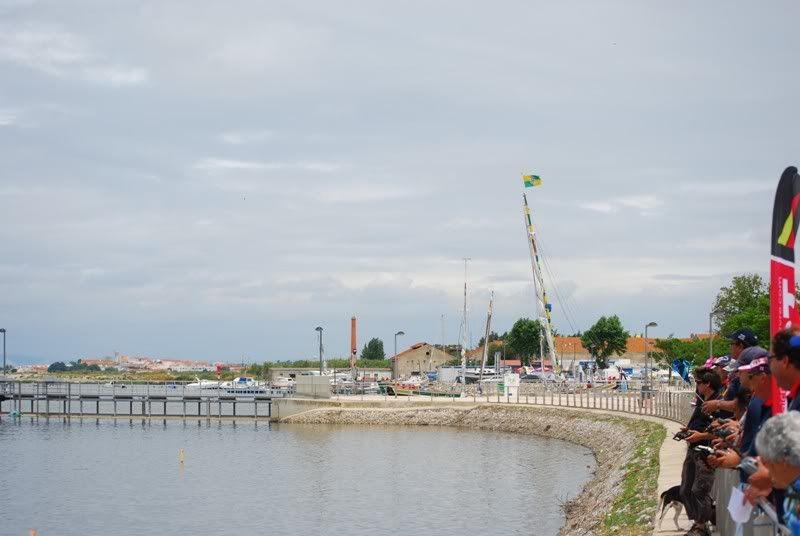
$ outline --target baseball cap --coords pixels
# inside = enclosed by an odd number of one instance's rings
[[[730,356],[727,355],[716,358],[714,361],[714,366],[716,367],[720,367],[718,366],[724,367],[730,364],[731,361]]]
[[[755,359],[754,359],[748,364],[740,366],[738,370],[741,372],[743,371],[756,372],[764,372],[769,373],[770,371],[769,362],[767,357],[760,357]]]
[[[758,343],[758,338],[752,330],[748,328],[740,328],[727,337],[732,341],[740,343],[746,348],[756,346]]]
[[[756,359],[767,358],[769,352],[763,348],[757,346],[753,346],[744,349],[739,356],[739,358],[735,361],[730,362],[724,369],[729,372],[734,372],[738,370],[745,370],[741,367],[747,366]]]

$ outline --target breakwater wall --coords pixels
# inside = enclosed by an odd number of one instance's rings
[[[539,435],[563,440],[591,448],[597,461],[596,472],[577,497],[570,498],[564,506],[566,521],[560,534],[581,535],[606,534],[648,534],[652,532],[656,506],[656,481],[658,477],[658,453],[665,434],[663,425],[644,420],[571,409],[499,404],[468,404],[460,403],[427,405],[423,402],[406,402],[401,405],[383,402],[362,402],[308,401],[294,400],[294,405],[282,400],[283,409],[273,413],[273,418],[281,422],[301,424],[355,424],[421,426],[425,425],[448,426]]]

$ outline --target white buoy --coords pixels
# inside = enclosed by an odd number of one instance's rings
[[[179,463],[183,464],[185,461],[185,453],[183,448],[182,447],[179,451]]]

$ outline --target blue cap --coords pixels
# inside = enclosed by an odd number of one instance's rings
[[[732,333],[727,337],[733,342],[737,342],[741,344],[746,348],[756,346],[758,343],[758,338],[752,330],[748,328],[741,328]]]

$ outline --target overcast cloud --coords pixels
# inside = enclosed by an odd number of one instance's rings
[[[586,328],[603,314],[618,314],[633,333],[654,319],[656,336],[704,331],[716,291],[738,272],[767,272],[772,197],[781,170],[800,161],[797,2],[502,2],[243,1],[0,0],[0,322],[7,330],[11,359],[43,361],[123,353],[219,360],[297,359],[316,355],[316,325],[322,325],[328,356],[348,354],[350,315],[359,317],[359,346],[375,335],[392,351],[394,331],[406,331],[399,344],[439,340],[457,341],[464,275],[463,257],[469,257],[470,329],[476,342],[483,328],[489,290],[495,290],[495,330],[508,330],[515,319],[536,314],[521,208],[521,171],[538,172],[545,184],[529,194],[542,244],[564,305],[556,300],[553,320],[561,333]]]

